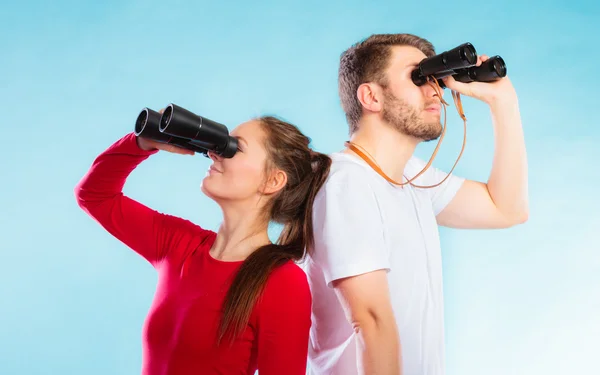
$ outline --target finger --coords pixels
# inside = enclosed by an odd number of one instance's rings
[[[175,152],[182,155],[188,155],[192,156],[195,155],[195,152],[188,150],[184,149],[180,149]]]
[[[469,95],[470,90],[470,86],[466,83],[456,81],[453,76],[449,76],[442,79],[448,89],[453,90],[462,94]]]
[[[449,88],[451,87],[447,85],[451,85],[456,81],[452,75],[451,75],[444,77],[441,79],[444,84]]]
[[[163,108],[158,111],[160,114],[163,114],[165,109],[166,108]]]
[[[193,151],[181,148],[178,148],[179,153],[185,155],[193,155],[191,156],[195,155],[195,152]]]
[[[477,60],[475,66],[479,66],[481,65],[483,61],[482,62],[482,57],[480,54],[477,58]]]
[[[165,147],[165,151],[167,151],[173,153],[187,155],[193,155],[196,153],[195,152],[184,148],[173,145],[169,145]]]

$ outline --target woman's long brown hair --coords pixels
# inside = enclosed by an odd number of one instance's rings
[[[276,168],[285,172],[287,176],[286,186],[268,203],[266,215],[270,221],[283,224],[283,228],[276,243],[263,246],[252,253],[241,265],[225,297],[222,318],[218,333],[218,344],[227,336],[233,341],[245,329],[253,309],[272,271],[277,267],[289,261],[298,261],[303,259],[308,248],[313,245],[312,207],[316,195],[328,176],[331,160],[327,155],[315,152],[309,148],[310,140],[295,126],[272,116],[258,118],[266,134],[265,142],[268,158],[267,168]]]

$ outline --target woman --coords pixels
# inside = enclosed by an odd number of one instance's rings
[[[188,154],[193,152],[128,134],[100,154],[75,190],[78,205],[110,233],[154,265],[159,277],[156,293],[144,326],[142,375],[254,374],[257,369],[261,375],[305,374],[311,313],[311,295],[304,272],[293,262],[303,258],[306,246],[312,242],[312,201],[327,176],[331,161],[326,155],[313,152],[309,147],[310,140],[294,126],[273,117],[262,117],[240,125],[230,133],[239,140],[239,151],[228,160],[209,152],[213,162],[202,183],[201,191],[218,203],[223,213],[223,221],[217,233],[202,228],[187,220],[157,212],[124,195],[122,189],[128,175],[143,161],[160,150]],[[267,230],[270,221],[285,225],[276,244],[270,242]]]

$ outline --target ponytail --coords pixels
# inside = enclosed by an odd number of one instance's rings
[[[311,172],[294,187],[290,187],[279,196],[273,208],[279,212],[272,212],[274,217],[281,216],[281,212],[290,210],[289,215],[285,215],[280,221],[284,222],[284,226],[276,243],[263,246],[254,251],[241,265],[226,295],[223,306],[223,313],[217,340],[218,345],[227,336],[232,344],[236,337],[242,333],[248,322],[254,306],[262,292],[271,273],[274,269],[290,261],[299,261],[303,259],[306,253],[306,249],[312,247],[314,241],[312,219],[312,208],[316,195],[327,178],[331,164],[331,160],[327,155],[310,151]]]
[[[315,152],[311,150],[311,162],[312,172],[309,179],[309,185],[307,191],[306,200],[304,204],[302,216],[298,215],[294,216],[295,222],[291,223],[285,227],[280,237],[280,241],[284,243],[292,243],[297,242],[302,244],[302,248],[311,248],[314,242],[312,215],[313,204],[317,194],[327,178],[331,164],[331,159],[326,155],[321,153]]]

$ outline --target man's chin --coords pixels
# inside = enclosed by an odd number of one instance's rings
[[[434,123],[432,124],[428,124],[424,126],[424,130],[428,130],[418,135],[417,138],[421,139],[421,141],[426,142],[436,140],[441,136],[443,129],[441,123]]]
[[[421,141],[424,142],[428,142],[436,140],[440,137],[438,136],[434,136],[436,137],[425,137],[421,138]]]

